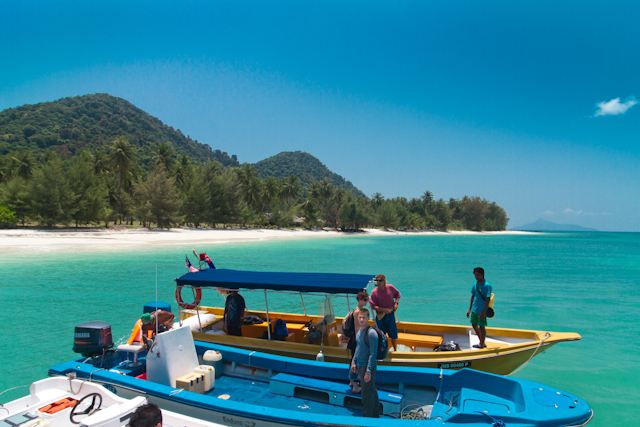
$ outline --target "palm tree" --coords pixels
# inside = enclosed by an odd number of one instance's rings
[[[297,198],[299,195],[301,190],[300,179],[294,175],[292,175],[287,178],[284,178],[282,188],[284,197],[286,198],[287,204],[288,208],[291,200]]]
[[[378,192],[377,192],[371,196],[373,207],[374,205],[376,212],[384,200],[384,196],[382,196],[382,194]]]
[[[25,150],[20,152],[16,155],[12,157],[13,169],[13,175],[18,176],[26,180],[30,180],[33,175],[34,165],[34,160],[29,150]]]
[[[258,178],[258,173],[256,169],[248,163],[244,163],[241,167],[236,170],[240,182],[246,189],[250,185],[254,178]]]
[[[177,161],[172,157],[175,155],[175,151],[168,142],[162,142],[154,152],[154,162],[156,166],[160,165],[164,166],[166,171],[171,174],[173,168]]]
[[[424,193],[422,196],[422,200],[424,205],[427,209],[430,208],[433,202],[433,193],[427,190]]]
[[[263,185],[262,190],[262,198],[263,204],[270,208],[273,203],[278,200],[279,192],[279,186],[278,182],[275,177],[271,177],[267,178]]]
[[[187,155],[184,154],[180,156],[176,170],[176,174],[175,176],[176,182],[181,189],[185,190],[185,184],[187,180],[187,176],[190,175],[190,161]]]
[[[111,166],[118,174],[118,199],[120,199],[120,193],[122,186],[123,176],[129,171],[132,166],[134,158],[136,155],[136,150],[125,137],[120,136],[115,139],[111,147],[112,151],[109,157]],[[120,211],[122,206],[121,199],[120,201]]]
[[[96,149],[91,156],[91,160],[94,174],[99,175],[103,175],[107,170],[107,161],[106,156],[104,152]]]
[[[310,184],[309,189],[307,194],[307,198],[310,199],[314,200],[319,201],[321,200],[322,190],[321,184],[319,181],[315,181]]]
[[[245,200],[250,207],[255,207],[259,204],[261,200],[262,188],[262,183],[260,179],[255,176],[251,181],[245,188]]]
[[[320,180],[321,197],[323,201],[325,201],[332,197],[335,188],[333,184],[325,177],[321,182]]]

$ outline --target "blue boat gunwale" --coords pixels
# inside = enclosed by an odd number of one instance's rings
[[[316,421],[318,414],[261,406],[228,400],[221,400],[209,395],[202,395],[184,391],[177,393],[175,388],[104,370],[97,370],[93,365],[82,363],[83,358],[49,368],[49,375],[65,375],[75,372],[78,377],[122,387],[155,397],[220,413],[288,424],[294,424],[291,420],[308,424],[343,425],[345,421],[344,416],[324,415],[322,424]],[[378,366],[378,384],[390,383],[431,385],[426,380],[437,381],[436,389],[442,391],[442,385],[446,382],[447,390],[463,390],[466,384],[474,384],[474,392],[486,393],[513,403],[516,411],[507,418],[516,423],[538,418],[542,420],[547,419],[541,414],[531,413],[532,409],[527,406],[527,402],[535,403],[533,390],[539,388],[540,384],[526,380],[505,378],[501,376],[468,369],[454,371],[425,368],[386,366]],[[219,350],[226,361],[249,366],[257,366],[279,372],[285,372],[296,375],[309,376],[309,373],[322,371],[322,378],[346,382],[348,368],[345,364],[299,359],[239,349],[203,342],[196,342],[196,352],[201,355],[208,350]],[[386,426],[390,423],[395,424],[394,419],[386,418],[378,421],[356,417],[349,417],[349,425]],[[460,411],[451,415],[473,421],[478,414],[467,413]],[[557,389],[544,386],[547,391],[561,393],[579,401],[577,397]],[[564,412],[575,423],[575,414],[567,414],[568,409],[561,409],[555,411],[559,415]],[[481,418],[477,418],[479,425],[485,425],[486,421]],[[261,411],[254,411],[257,406]],[[401,422],[406,426],[406,419]]]

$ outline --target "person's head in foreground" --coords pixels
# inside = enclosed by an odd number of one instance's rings
[[[131,418],[129,422],[129,427],[162,427],[162,413],[160,409],[156,404],[152,403],[148,403],[139,407],[134,413]]]
[[[360,308],[357,312],[357,318],[359,327],[365,327],[367,326],[369,321],[370,315],[369,311],[365,308]]]
[[[379,288],[384,289],[386,286],[386,278],[384,274],[378,274],[375,279],[376,283],[376,286],[381,287]]]

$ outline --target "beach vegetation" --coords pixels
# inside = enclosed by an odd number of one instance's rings
[[[0,227],[6,227],[13,226],[17,223],[17,219],[16,212],[13,211],[6,206],[0,205]]]
[[[33,178],[30,184],[29,193],[31,197],[31,204],[32,212],[39,222],[49,227],[52,227],[57,224],[68,225],[76,213],[78,209],[76,202],[78,198],[73,192],[67,176],[63,169],[62,160],[58,159],[53,159],[34,172]]]
[[[393,202],[389,202],[384,203],[379,207],[376,218],[376,225],[382,226],[385,229],[394,229],[400,225],[400,219],[398,215],[396,206]]]
[[[167,173],[163,164],[159,163],[153,170],[145,181],[135,185],[135,192],[139,198],[137,214],[143,215],[144,220],[147,224],[154,223],[160,228],[168,228],[178,225],[182,219],[179,213],[182,204],[180,195],[176,187],[174,178],[170,177]]]
[[[0,185],[0,199],[10,210],[14,212],[20,220],[23,226],[25,225],[25,221],[32,211],[31,201],[31,197],[27,182],[22,178],[16,177]]]
[[[118,137],[111,142],[109,151],[87,150],[72,158],[50,150],[37,157],[22,156],[20,162],[14,152],[0,157],[0,168],[5,179],[0,184],[0,202],[13,212],[24,227],[30,220],[46,226],[73,224],[79,226],[117,223],[132,226],[167,228],[180,224],[193,227],[258,227],[273,226],[283,228],[300,226],[311,229],[325,227],[347,230],[355,230],[366,227],[376,227],[390,230],[399,229],[505,230],[509,219],[505,210],[494,202],[475,196],[466,196],[461,199],[435,199],[428,190],[419,198],[408,199],[404,197],[386,198],[380,193],[364,197],[336,186],[325,177],[304,187],[302,180],[293,175],[279,179],[273,177],[261,178],[253,165],[225,166],[216,161],[200,164],[194,163],[184,155],[167,162],[173,155],[169,147],[158,144],[155,167],[148,172],[139,167],[139,154],[126,138]],[[30,164],[30,173],[17,173],[19,163]]]
[[[75,197],[75,210],[71,217],[75,222],[76,228],[80,224],[98,223],[104,214],[105,202],[108,192],[105,182],[100,176],[94,173],[92,165],[90,162],[90,156],[88,155],[78,157],[73,160],[67,174],[69,181],[70,188]]]

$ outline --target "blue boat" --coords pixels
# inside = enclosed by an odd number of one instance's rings
[[[242,427],[308,425],[337,426],[437,426],[451,423],[468,426],[504,425],[509,426],[580,426],[590,421],[594,413],[587,403],[572,394],[534,382],[465,369],[459,371],[412,367],[378,366],[377,387],[383,414],[380,419],[362,418],[360,395],[351,393],[347,380],[348,368],[346,364],[300,359],[229,347],[207,342],[194,342],[189,327],[179,327],[157,335],[148,352],[139,352],[134,363],[131,356],[103,349],[93,355],[55,366],[49,369],[50,376],[66,376],[98,383],[120,396],[129,399],[142,395],[166,410],[225,425]],[[208,368],[207,374],[199,374]]]

